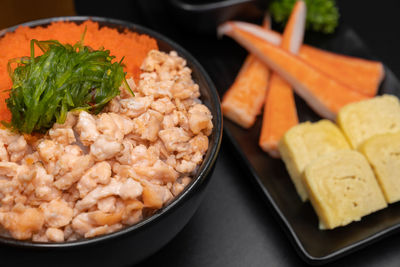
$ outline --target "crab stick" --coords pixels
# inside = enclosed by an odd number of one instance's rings
[[[370,96],[376,96],[380,84],[384,77],[384,68],[381,62],[352,57],[338,54],[326,51],[307,45],[303,45],[300,50],[299,54],[301,58],[311,65],[326,73],[355,90]]]
[[[298,95],[303,98],[314,111],[322,117],[334,120],[340,108],[349,103],[365,100],[369,97],[354,90],[321,71],[313,67],[297,56],[279,47],[264,40],[252,33],[244,31],[230,22],[223,24],[222,29],[220,27],[220,32],[231,37],[256,56],[276,72],[290,84]]]
[[[224,116],[238,124],[244,128],[248,128],[253,125],[257,117],[261,112],[262,107],[264,103],[266,94],[269,77],[269,71],[266,65],[258,60],[255,56],[250,54],[247,57],[239,73],[234,82],[224,95],[222,101],[221,105]],[[268,15],[264,20],[263,27],[267,28],[270,24]]]
[[[278,142],[287,130],[298,124],[298,118],[295,104],[293,91],[290,85],[275,72],[273,72],[270,80],[265,103],[264,110],[261,134],[260,135],[259,144],[262,149],[273,157],[279,157]],[[297,1],[282,36],[281,47],[286,50],[294,54],[297,54],[302,43],[305,29],[306,7],[303,1]]]
[[[342,55],[326,51],[307,45],[302,45],[299,52],[300,57],[309,64],[317,68],[332,77],[359,92],[371,96],[375,96],[378,90],[380,84],[384,77],[384,71],[383,64],[380,62]],[[264,40],[279,46],[282,40],[282,36],[278,33],[269,29],[264,29],[256,25],[245,22],[235,21],[231,21],[234,25],[242,30],[253,34]],[[229,27],[228,24],[220,25],[219,31],[219,35],[222,35],[225,27]]]

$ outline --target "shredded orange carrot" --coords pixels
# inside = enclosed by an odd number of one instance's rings
[[[11,115],[6,106],[5,99],[7,99],[9,94],[6,90],[11,88],[12,82],[7,71],[7,64],[10,59],[30,55],[30,39],[45,40],[53,39],[65,43],[74,44],[81,39],[81,36],[86,26],[87,30],[84,40],[84,44],[97,50],[103,48],[110,50],[110,54],[116,57],[117,62],[124,56],[125,71],[137,81],[140,73],[140,66],[149,51],[153,49],[158,49],[156,40],[146,35],[142,35],[128,31],[121,33],[114,29],[106,27],[99,28],[99,24],[92,21],[86,21],[79,25],[72,22],[54,22],[46,27],[39,27],[31,28],[24,26],[17,28],[15,32],[7,33],[0,41],[0,120],[10,121]],[[35,55],[40,55],[40,49],[35,48]]]

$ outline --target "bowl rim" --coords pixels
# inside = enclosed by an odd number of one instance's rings
[[[201,3],[188,3],[184,1],[180,0],[170,0],[170,2],[174,7],[187,11],[198,13],[211,11],[220,10],[240,5],[245,4],[256,2],[256,0],[230,0],[220,1]]]
[[[156,223],[161,219],[176,209],[193,194],[196,187],[198,187],[209,178],[209,174],[217,159],[221,144],[223,127],[223,122],[219,96],[213,82],[203,67],[188,51],[172,40],[165,36],[153,30],[141,25],[127,21],[112,18],[95,16],[58,16],[30,21],[19,24],[0,30],[0,39],[7,33],[13,32],[20,26],[34,27],[47,25],[53,22],[64,21],[76,23],[81,23],[88,20],[95,22],[113,24],[118,27],[143,34],[146,34],[153,38],[164,42],[171,46],[181,56],[198,69],[200,74],[204,79],[209,88],[211,102],[216,104],[215,122],[213,131],[215,135],[215,143],[209,146],[210,156],[201,166],[198,174],[188,186],[176,197],[172,201],[152,215],[131,226],[127,226],[118,231],[87,239],[85,238],[73,241],[69,241],[58,243],[33,242],[29,240],[21,240],[0,236],[0,243],[17,247],[32,248],[57,248],[61,249],[74,248],[86,246],[112,240],[127,234],[147,228]]]

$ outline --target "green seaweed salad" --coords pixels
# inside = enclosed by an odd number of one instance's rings
[[[83,45],[83,34],[82,39],[74,45],[62,44],[55,40],[41,41],[31,40],[31,56],[9,60],[8,68],[13,84],[10,93],[10,97],[6,100],[7,106],[13,116],[10,123],[2,123],[22,133],[45,132],[56,122],[61,124],[65,122],[68,110],[84,110],[94,113],[99,113],[109,101],[120,93],[119,87],[123,84],[131,91],[125,79],[122,62],[112,62],[115,57],[110,56],[110,51],[102,49],[96,50]],[[43,51],[43,55],[35,57],[35,45]],[[18,66],[12,71],[12,63]]]

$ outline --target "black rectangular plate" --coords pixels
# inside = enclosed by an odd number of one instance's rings
[[[385,209],[365,217],[359,222],[354,222],[347,226],[327,231],[318,230],[318,219],[310,203],[302,203],[298,196],[282,161],[270,157],[259,148],[258,142],[261,126],[261,115],[253,127],[247,130],[241,128],[227,119],[224,120],[224,129],[238,153],[249,169],[251,175],[264,194],[268,202],[275,211],[285,230],[301,257],[307,262],[314,265],[327,263],[374,242],[400,229],[400,203],[391,205]],[[355,32],[342,24],[336,34],[329,36],[307,34],[305,42],[327,50],[347,55],[376,60],[369,52]],[[400,95],[400,83],[391,71],[385,66],[385,78],[379,89],[379,94],[389,94]],[[300,98],[296,97],[296,104],[300,121],[315,121],[321,119]],[[222,96],[227,87],[217,86]],[[224,77],[234,77],[234,73],[230,73]]]

